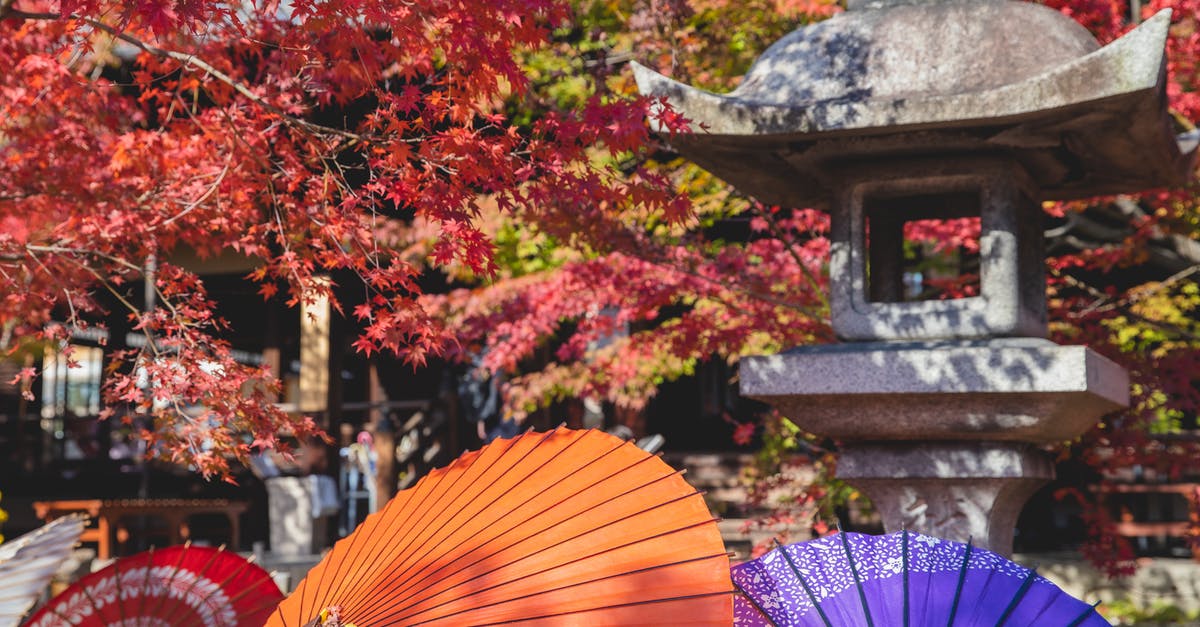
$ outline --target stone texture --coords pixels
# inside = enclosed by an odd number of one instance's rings
[[[323,548],[327,517],[313,518],[313,501],[317,498],[307,477],[276,477],[265,480],[268,501],[269,537],[272,555],[283,557],[311,556]]]
[[[979,439],[1055,443],[1074,438],[1088,429],[1099,416],[1128,405],[1128,376],[1119,366],[1084,346],[1060,346],[1046,340],[1032,338],[955,343],[873,343],[804,347],[776,355],[743,358],[739,376],[742,394],[771,404],[807,431],[844,440],[946,440]]]
[[[1047,8],[1020,2],[945,2],[850,12],[795,31],[764,52],[738,89],[726,95],[712,94],[671,80],[641,66],[634,66],[639,88],[646,95],[664,98],[698,130],[671,136],[670,143],[684,155],[765,203],[789,206],[825,206],[838,191],[829,177],[866,158],[1003,152],[1012,155],[1034,174],[1043,199],[1074,198],[1180,184],[1188,177],[1194,144],[1183,154],[1165,106],[1163,80],[1169,12],[1161,12],[1115,42],[1100,49],[1075,21]]]
[[[1054,10],[1041,5],[1017,2],[959,2],[897,6],[891,10],[845,13],[794,31],[777,41],[760,56],[730,96],[758,104],[790,105],[839,99],[877,100],[936,95],[955,95],[1003,87],[1052,71],[1101,48],[1084,27]]]
[[[883,444],[852,444],[842,450],[836,475],[864,491],[879,512],[887,532],[911,529],[946,539],[962,542],[970,540],[976,545],[1006,556],[1012,553],[1013,528],[1025,502],[1037,489],[1054,477],[1053,464],[1045,453],[1023,444],[980,442],[959,443]]]
[[[1006,0],[982,1],[849,0],[851,11],[791,33],[761,56],[736,90],[723,96],[695,89],[634,65],[641,92],[664,100],[693,126],[668,138],[678,151],[764,203],[795,207],[819,207],[832,211],[831,308],[835,333],[847,341],[892,340],[809,348],[741,361],[741,393],[770,403],[807,431],[841,441],[838,474],[870,496],[890,532],[904,527],[1009,553],[1016,519],[1027,497],[1053,475],[1053,465],[1035,445],[1077,438],[1102,414],[1127,405],[1129,381],[1123,369],[1085,347],[1059,346],[1034,336],[1045,335],[1045,296],[1040,201],[1130,192],[1183,183],[1190,171],[1199,136],[1177,135],[1165,101],[1165,48],[1171,14],[1162,12],[1102,49],[1073,19],[1045,7]],[[901,302],[903,233],[906,220],[959,218],[976,211],[981,218],[980,296],[933,302]]]
[[[910,160],[899,163],[867,165],[849,170],[840,177],[838,199],[832,210],[832,249],[830,270],[832,327],[843,340],[964,339],[1003,336],[1044,336],[1046,332],[1045,286],[1040,205],[1033,201],[1037,190],[1019,165],[1004,158],[964,158],[951,160]],[[902,303],[903,224],[912,220],[960,218],[972,215],[981,217],[980,256],[981,290],[977,297]],[[869,247],[865,233],[868,217],[870,225]],[[867,280],[867,260],[870,259],[870,286]]]
[[[889,8],[898,6],[917,5],[937,3],[962,2],[964,0],[846,0],[845,5],[847,11],[856,11]]]

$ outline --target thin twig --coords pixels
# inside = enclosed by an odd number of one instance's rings
[[[796,251],[791,240],[785,237],[778,224],[763,212],[760,205],[753,200],[749,200],[752,210],[766,221],[774,236],[783,244],[809,284],[810,288],[824,307],[829,309],[829,303],[823,288]]]
[[[1181,327],[1157,320],[1152,319],[1133,311],[1131,307],[1131,302],[1118,302],[1112,303],[1111,308],[1105,310],[1119,310],[1123,314],[1135,320],[1139,321],[1163,331],[1174,333],[1191,341],[1200,342],[1200,335]],[[1052,275],[1061,278],[1067,283],[1082,290],[1095,297],[1107,299],[1108,295],[1070,275],[1052,269]],[[1086,313],[1100,311],[1099,309],[1091,308],[1075,314],[1071,317],[1082,318]]]
[[[140,273],[142,269],[138,266],[121,258],[105,253],[91,249],[69,247],[50,245],[38,245],[30,244],[23,247],[28,251],[32,253],[42,253],[68,255],[94,256]]]
[[[358,133],[314,123],[299,117],[289,114],[250,89],[247,85],[233,78],[195,55],[162,48],[146,42],[126,32],[95,19],[79,16],[69,16],[157,57],[175,60],[187,66],[195,67],[230,87],[248,99],[290,123],[317,132],[330,134],[349,139],[353,142],[366,141],[366,137]],[[12,8],[13,0],[0,0],[0,19],[9,18],[16,18],[28,20],[58,20],[64,18],[63,14],[30,12]]]
[[[1151,287],[1135,291],[1131,290],[1125,298],[1106,303],[1100,300],[1081,311],[1080,316],[1094,313],[1103,313],[1142,301],[1157,293],[1169,288],[1183,280],[1200,271],[1200,265],[1195,265],[1174,274]],[[1106,294],[1104,300],[1111,300]]]

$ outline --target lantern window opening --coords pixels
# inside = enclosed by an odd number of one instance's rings
[[[863,198],[863,245],[868,254],[862,255],[865,301],[879,303],[914,302],[932,300],[948,300],[978,296],[982,286],[982,267],[978,243],[982,234],[982,195],[980,189],[937,193],[913,194],[872,194]]]

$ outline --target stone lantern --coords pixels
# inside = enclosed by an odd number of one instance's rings
[[[833,329],[842,342],[742,360],[741,393],[773,404],[804,429],[842,442],[838,474],[870,496],[889,531],[905,528],[985,547],[1005,555],[1011,552],[1015,521],[1025,501],[1055,473],[1043,446],[1076,438],[1106,413],[1128,405],[1128,377],[1120,367],[1084,346],[1060,346],[1046,339],[1046,304],[1041,201],[1130,192],[1183,183],[1191,167],[1196,138],[1175,133],[1165,97],[1165,47],[1170,15],[1165,10],[1104,48],[1070,18],[1043,6],[1007,0],[850,2],[848,12],[788,34],[759,57],[738,88],[725,96],[702,91],[635,66],[640,91],[665,100],[692,123],[692,130],[669,137],[676,150],[767,204],[825,208],[831,215],[830,305]],[[905,302],[902,276],[904,224],[909,221],[971,216],[980,218],[979,295],[960,299]]]

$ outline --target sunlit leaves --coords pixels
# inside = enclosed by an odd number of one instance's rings
[[[338,312],[342,305],[324,277],[336,272],[354,277],[366,298],[350,314],[362,329],[353,346],[367,355],[387,350],[418,366],[453,342],[441,323],[418,303],[420,277],[430,264],[485,278],[498,273],[485,208],[544,224],[547,237],[559,237],[578,223],[582,232],[600,233],[627,211],[678,221],[688,208],[654,176],[625,177],[614,162],[593,161],[593,150],[625,155],[645,145],[644,108],[638,102],[592,97],[532,120],[514,122],[504,103],[524,97],[530,84],[520,60],[566,21],[567,5],[541,0],[380,2],[335,0],[232,5],[206,0],[185,3],[81,1],[57,4],[21,0],[4,6],[0,27],[0,160],[0,293],[5,303],[0,319],[15,342],[41,334],[53,318],[77,324],[107,315],[92,294],[105,292],[147,337],[147,347],[118,355],[127,365],[109,370],[108,401],[156,414],[155,450],[207,473],[225,474],[229,458],[244,458],[251,446],[275,443],[275,432],[310,433],[313,425],[278,412],[267,400],[276,375],[236,364],[220,337],[225,331],[196,274],[164,263],[155,278],[156,302],[150,310],[129,292],[151,264],[183,251],[203,259],[231,252],[247,257],[264,298],[279,296],[295,307],[321,293]]]

